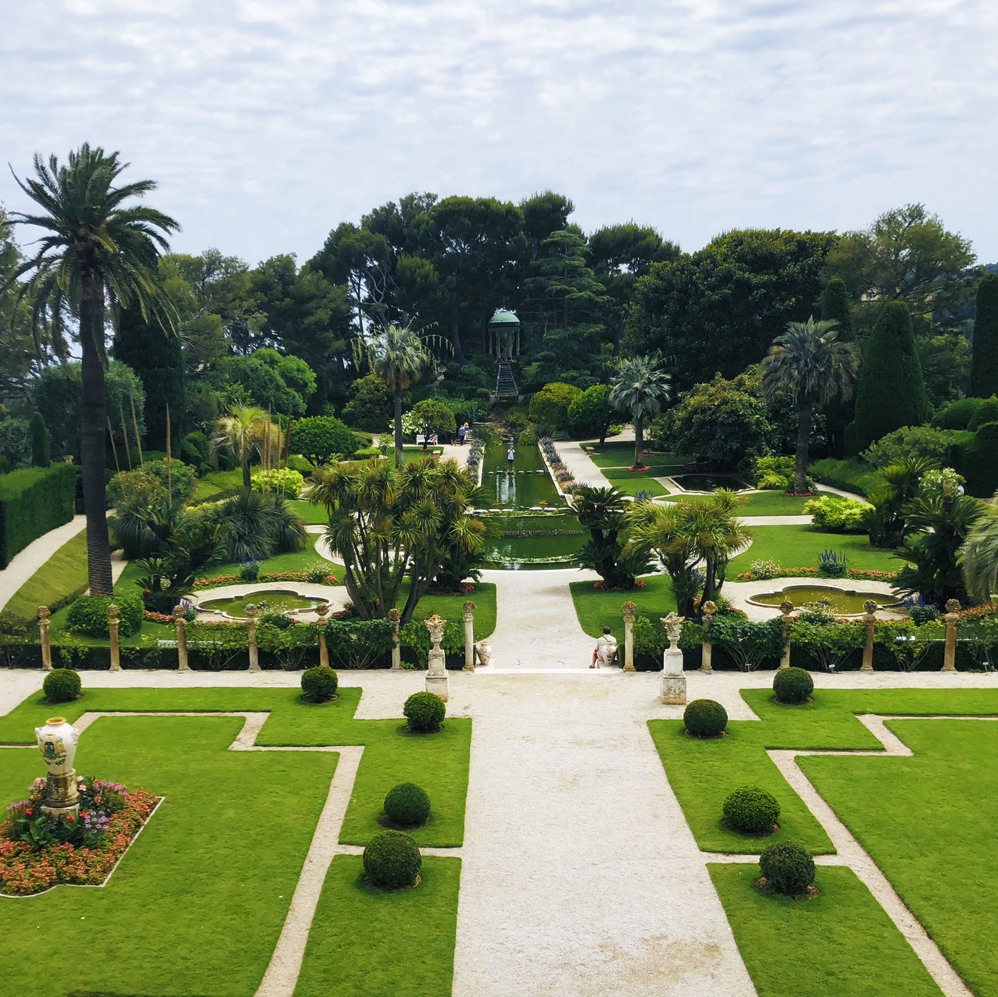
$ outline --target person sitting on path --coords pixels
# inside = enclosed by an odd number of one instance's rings
[[[617,649],[617,642],[611,632],[610,626],[604,626],[602,635],[597,640],[592,663],[589,668],[608,666],[614,665]]]
[[[515,451],[512,445],[508,449],[507,453],[508,471],[512,472],[514,465]]]

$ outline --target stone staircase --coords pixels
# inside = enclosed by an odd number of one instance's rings
[[[510,400],[515,401],[518,396],[517,388],[513,374],[511,364],[506,362],[499,362],[498,367],[497,379],[495,392],[498,400]]]

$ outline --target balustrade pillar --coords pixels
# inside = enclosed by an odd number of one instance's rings
[[[400,637],[400,625],[401,613],[397,608],[393,607],[388,612],[388,618],[392,625],[392,659],[391,670],[396,671],[401,670]]]
[[[110,644],[110,671],[116,672],[121,670],[120,661],[119,636],[119,608],[112,602],[107,608]]]
[[[874,628],[876,620],[875,613],[878,604],[872,600],[867,600],[864,604],[865,614],[863,618],[863,622],[866,628],[866,640],[863,653],[862,665],[860,670],[866,672],[873,672],[873,664]]]
[[[183,607],[178,604],[174,608],[172,613],[176,636],[178,656],[178,667],[179,671],[187,671],[191,670],[189,666],[186,639],[186,628],[185,611]]]
[[[327,604],[323,603],[316,608],[318,633],[319,657],[319,667],[329,667],[328,647],[325,638],[325,630],[328,622],[327,617],[331,607]]]
[[[463,605],[464,641],[465,658],[464,671],[475,672],[474,621],[473,613],[477,605],[471,601],[466,601]]]
[[[945,607],[947,611],[942,617],[946,625],[943,671],[955,671],[956,641],[956,624],[958,620],[961,607],[957,599],[951,599],[946,602]]]
[[[713,617],[717,610],[716,604],[712,600],[707,600],[702,606],[702,610],[704,618],[704,640],[702,644],[701,663],[700,671],[705,674],[712,674],[712,644],[709,637],[710,625]]]
[[[779,669],[790,668],[790,643],[788,634],[790,624],[792,621],[793,604],[789,601],[785,601],[780,604],[782,627],[782,636],[784,644],[784,648],[779,665]]]
[[[624,622],[624,658],[623,671],[628,672],[636,671],[634,664],[634,636],[633,631],[635,619],[636,605],[631,601],[627,601],[621,606]]]
[[[37,613],[40,636],[42,667],[43,671],[52,671],[51,649],[49,629],[50,623],[49,619],[50,615],[50,609],[44,605],[39,607]]]
[[[248,618],[247,633],[247,644],[249,663],[248,672],[257,672],[261,671],[259,663],[259,656],[256,633],[257,622],[256,617],[258,611],[256,605],[248,605],[245,610]]]

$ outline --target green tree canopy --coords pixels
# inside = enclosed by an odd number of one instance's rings
[[[290,450],[303,456],[316,465],[324,464],[334,456],[349,457],[359,447],[356,435],[338,419],[328,416],[320,416],[295,420],[292,424],[290,438]]]
[[[250,355],[229,358],[225,363],[226,372],[232,380],[244,388],[249,400],[261,408],[277,414],[300,417],[305,414],[307,403],[315,389],[316,382],[315,375],[304,361],[295,356],[283,356],[273,349],[263,348]]]
[[[989,273],[982,278],[977,290],[973,342],[973,351],[970,372],[970,395],[974,397],[987,398],[998,393],[998,274]]]
[[[550,382],[531,397],[528,410],[529,417],[542,433],[561,433],[567,431],[570,422],[568,412],[570,405],[583,394],[578,387],[560,382]]]
[[[610,389],[608,385],[598,384],[588,388],[573,400],[568,407],[568,420],[573,432],[582,438],[598,437],[600,445],[604,443],[607,432],[616,415],[616,411],[609,401]]]

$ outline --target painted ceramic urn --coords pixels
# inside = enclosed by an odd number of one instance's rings
[[[72,816],[78,812],[78,796],[73,765],[80,732],[60,716],[47,719],[46,725],[35,729],[37,744],[48,768],[42,810]]]

